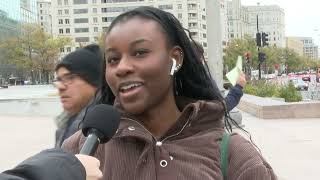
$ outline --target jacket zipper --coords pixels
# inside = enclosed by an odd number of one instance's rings
[[[154,137],[152,133],[148,130],[140,123],[130,118],[123,117],[123,119],[124,119],[135,122],[136,123],[149,133],[156,142],[156,145],[160,142],[159,146],[161,146],[164,142],[165,141],[169,139],[170,138],[176,137],[177,136],[182,133],[182,132],[189,123],[190,119],[189,117],[188,120],[181,129],[180,131],[175,134],[168,136],[160,141],[158,141],[156,137]]]

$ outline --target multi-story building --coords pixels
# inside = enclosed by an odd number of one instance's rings
[[[8,0],[3,0],[1,1],[0,2],[0,42],[12,36],[16,36],[19,32],[18,24],[20,20],[20,2],[16,1]]]
[[[227,1],[227,16],[228,34],[228,38],[229,40],[234,39],[239,39],[244,38],[244,34],[248,34],[248,14],[246,10],[242,5],[241,7],[241,0],[233,0],[231,1]]]
[[[304,54],[304,46],[303,42],[299,39],[295,37],[286,37],[286,48],[291,49],[295,52],[301,56],[305,55]]]
[[[70,52],[76,48],[90,43],[97,42],[102,32],[106,31],[115,17],[124,12],[140,6],[153,6],[172,13],[178,18],[184,27],[189,29],[193,38],[203,44],[205,51],[207,50],[206,17],[205,4],[205,0],[52,0],[51,4],[52,6],[52,31],[54,36],[65,36],[73,38],[73,46],[62,49],[63,53],[67,53]]]
[[[284,10],[278,6],[276,5],[269,5],[267,6],[247,6],[246,8],[248,13],[249,19],[249,34],[251,34],[253,38],[254,37],[256,36],[257,30],[257,16],[258,18],[258,24],[259,32],[264,32],[268,34],[269,44],[274,46],[281,47],[285,47],[285,31],[284,14]]]
[[[51,7],[51,3],[50,1],[38,0],[37,3],[37,13],[38,25],[39,23],[43,30],[43,31],[47,33],[52,34],[52,22]]]
[[[301,42],[302,40],[303,46],[303,52],[304,56],[309,57],[311,59],[318,59],[318,47],[314,42],[313,38],[311,37],[296,37],[298,40],[299,38]]]
[[[36,23],[37,21],[37,5],[36,0],[20,0],[20,5],[21,17],[21,21],[25,23]]]
[[[279,47],[285,47],[285,33],[284,14],[284,10],[277,5],[261,6],[241,6],[241,0],[232,0],[227,2],[227,6],[228,36],[229,40],[236,38],[242,39],[246,33],[254,38],[256,37],[257,29],[257,17],[258,19],[258,27],[259,32],[264,32],[268,34],[269,44]]]
[[[19,23],[21,15],[20,8],[20,1],[5,0],[1,0],[0,3],[0,43],[11,37],[18,36],[19,34]],[[9,77],[14,73],[16,72],[16,67],[15,69],[14,65],[8,63],[4,63],[7,58],[3,56],[4,52],[1,52],[4,49],[0,49],[0,81],[0,85]]]

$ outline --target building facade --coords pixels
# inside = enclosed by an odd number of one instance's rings
[[[311,37],[295,37],[298,39],[303,43],[303,52],[304,56],[309,57],[307,58],[313,59],[315,60],[319,58],[318,55],[319,55],[318,52],[318,47],[314,42],[313,38]]]
[[[37,23],[37,4],[36,0],[20,0],[20,4],[21,18],[20,17],[21,22],[28,23]]]
[[[68,53],[79,47],[92,43],[97,43],[102,33],[106,31],[115,17],[122,13],[141,6],[153,6],[169,12],[173,14],[177,17],[184,27],[189,29],[193,38],[201,43],[204,47],[206,54],[207,48],[206,19],[205,0],[53,0],[51,1],[52,27],[52,32],[54,36],[62,36],[71,37],[73,40],[73,46],[62,49],[62,53]]]
[[[268,34],[269,44],[274,46],[281,47],[285,47],[285,33],[284,10],[277,5],[261,6],[241,6],[241,0],[227,0],[227,25],[228,26],[227,30],[229,41],[234,38],[238,39],[242,39],[246,34],[252,36],[250,37],[256,38],[256,34],[259,29],[259,32],[264,32]],[[257,17],[258,19],[258,30],[257,27]]]
[[[257,31],[257,15],[258,17],[258,24],[259,32],[264,32],[268,34],[269,44],[270,45],[278,47],[285,47],[285,23],[284,18],[285,18],[283,9],[276,5],[271,5],[267,6],[247,6],[246,8],[248,13],[249,19],[249,34],[250,34],[255,38]]]
[[[227,1],[227,14],[228,38],[229,40],[236,39],[240,39],[244,38],[245,34],[248,34],[248,14],[246,10],[241,4],[241,0],[234,0],[230,1]]]
[[[3,0],[1,1],[0,2],[0,42],[6,40],[8,37],[17,36],[19,32],[18,24],[20,20],[20,14],[21,16],[20,9],[20,2],[18,1],[7,0]]]
[[[52,22],[51,7],[51,3],[50,1],[38,0],[37,3],[37,20],[38,24],[42,27],[43,31],[47,33],[52,34]]]
[[[286,48],[291,49],[295,52],[301,56],[305,55],[304,54],[304,46],[303,42],[299,39],[294,37],[286,37]]]

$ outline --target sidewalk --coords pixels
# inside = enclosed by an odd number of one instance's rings
[[[320,135],[318,132],[320,128],[320,123],[319,119],[280,119],[274,120],[270,119],[266,120],[257,118],[249,114],[242,112],[244,128],[250,132],[254,141],[261,150],[263,155],[271,165],[279,177],[279,180],[315,180],[319,179],[320,147]],[[0,120],[1,124],[0,129],[1,144],[0,157],[0,172],[6,169],[11,168],[28,157],[44,149],[53,147],[55,126],[52,117],[48,116],[44,117],[8,116],[0,115]]]
[[[1,172],[7,169],[12,168],[20,162],[36,153],[48,148],[52,148],[54,145],[54,140],[55,126],[53,121],[53,117],[45,116],[45,117],[11,116],[6,116],[0,115],[0,136],[1,140],[0,159],[0,172]]]
[[[320,176],[319,173],[320,153],[320,135],[318,132],[320,128],[320,120],[316,118],[300,119],[260,119],[242,111],[242,121],[245,126],[244,128],[251,133],[253,141],[256,143],[261,150],[262,154],[272,166],[279,178],[279,180],[318,180]]]

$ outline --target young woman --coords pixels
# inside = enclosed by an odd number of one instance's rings
[[[106,34],[105,47],[105,80],[102,92],[102,102],[116,106],[122,113],[120,125],[117,132],[111,140],[104,145],[100,145],[95,155],[101,162],[101,168],[104,180],[173,180],[178,179],[189,180],[193,179],[210,180],[223,179],[220,163],[220,143],[224,130],[223,120],[226,110],[223,100],[218,89],[214,88],[210,78],[191,46],[189,39],[179,21],[170,13],[151,7],[141,7],[119,15],[111,24]],[[239,135],[232,135],[229,143],[227,176],[229,180],[276,179],[272,169],[251,144]],[[63,148],[77,154],[86,140],[79,131],[64,143]]]

